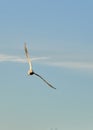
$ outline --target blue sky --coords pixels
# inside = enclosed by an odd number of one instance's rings
[[[93,130],[93,35],[92,37],[93,31],[93,0],[77,0],[79,1],[71,0],[49,0],[45,1],[41,0],[18,0],[14,1],[10,0],[0,1],[0,80],[0,129],[5,130],[53,130]],[[55,87],[58,88],[55,90],[49,88],[42,80],[35,76],[30,77],[26,75],[29,68],[24,53],[24,42],[27,42],[28,49],[33,61],[33,70],[40,74],[46,79]]]

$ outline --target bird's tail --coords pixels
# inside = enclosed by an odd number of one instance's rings
[[[54,89],[57,89],[54,87],[43,78],[38,74],[34,72],[32,73],[34,74],[40,78],[48,85]]]

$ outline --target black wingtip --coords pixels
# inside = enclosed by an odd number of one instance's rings
[[[51,86],[51,88],[56,89],[55,87]]]
[[[49,83],[42,77],[38,74],[34,72],[32,73],[39,77],[46,83],[47,83],[47,85],[54,89],[57,89],[54,87]]]

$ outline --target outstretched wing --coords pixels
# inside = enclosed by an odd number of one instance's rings
[[[28,51],[26,44],[25,42],[24,44],[24,48],[25,52],[29,65],[31,72],[32,70],[32,66],[30,57]]]
[[[51,88],[56,89],[55,87],[54,87],[49,83],[42,77],[38,74],[34,72],[33,72],[36,76],[40,77],[45,83],[51,87]]]

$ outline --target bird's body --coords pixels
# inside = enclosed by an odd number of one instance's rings
[[[42,77],[38,74],[33,71],[30,57],[28,51],[27,47],[26,46],[26,42],[24,45],[25,52],[29,65],[28,75],[35,75],[42,79],[46,84],[52,88],[57,89],[54,87],[49,83]]]
[[[34,74],[32,70],[28,70],[28,75],[33,75]]]
[[[28,75],[33,75],[35,73],[33,71],[31,72],[28,71]]]

